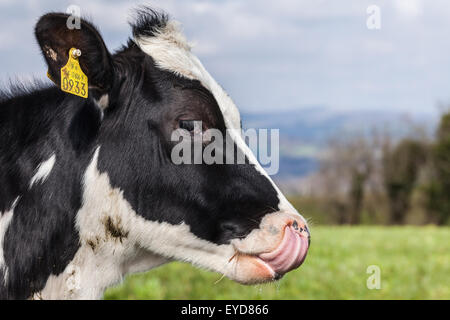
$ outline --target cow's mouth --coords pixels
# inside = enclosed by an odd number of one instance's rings
[[[261,282],[278,280],[286,273],[299,267],[304,262],[308,252],[310,239],[308,231],[301,229],[299,232],[298,227],[291,225],[285,226],[283,237],[279,245],[273,250],[269,252],[261,253],[256,255],[252,255],[241,253],[237,253],[237,258],[246,260],[255,267],[256,274],[253,275],[260,279],[254,279],[250,282]]]
[[[305,261],[309,246],[309,236],[302,235],[296,231],[292,225],[285,227],[283,239],[278,247],[272,251],[267,253],[262,253],[257,257],[273,270],[275,278],[281,278],[286,273],[299,267]]]

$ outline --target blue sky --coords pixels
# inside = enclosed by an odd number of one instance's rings
[[[10,78],[45,78],[46,67],[33,37],[33,27],[39,16],[49,11],[65,11],[70,4],[80,5],[82,14],[91,18],[100,29],[111,52],[123,44],[130,35],[130,29],[127,23],[135,5],[144,3],[163,9],[180,22],[188,38],[194,45],[194,50],[210,72],[229,93],[240,108],[246,111],[269,111],[316,106],[324,106],[336,110],[393,110],[412,113],[435,112],[437,102],[450,102],[450,2],[446,0],[388,0],[384,1],[346,0],[284,0],[210,1],[198,0],[130,1],[92,0],[88,1],[24,0],[0,0],[0,79],[4,84]],[[378,5],[381,11],[381,30],[369,30],[366,25],[368,5]]]

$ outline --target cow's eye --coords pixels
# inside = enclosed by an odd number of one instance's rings
[[[180,120],[179,123],[179,128],[184,129],[190,132],[194,131],[195,127],[195,120]]]

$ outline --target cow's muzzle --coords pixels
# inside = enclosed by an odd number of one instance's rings
[[[265,262],[270,267],[274,273],[274,278],[277,279],[281,278],[284,274],[299,267],[305,259],[309,248],[310,240],[310,235],[306,226],[300,226],[298,222],[295,220],[284,228],[284,234],[281,242],[277,248],[270,252],[260,254],[259,258]]]
[[[304,262],[307,255],[310,244],[310,233],[305,221],[304,223],[297,215],[282,213],[274,213],[264,220],[260,229],[256,230],[245,239],[235,243],[236,253],[231,260],[235,260],[236,268],[231,278],[239,282],[247,284],[252,284],[272,281],[280,279],[286,273],[297,268]]]

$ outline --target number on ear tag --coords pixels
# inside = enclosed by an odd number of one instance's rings
[[[79,55],[81,54],[80,51],[75,48],[71,48],[69,52],[69,59],[67,63],[61,70],[61,90],[84,98],[88,98],[88,77],[84,73],[81,68],[78,59]]]

